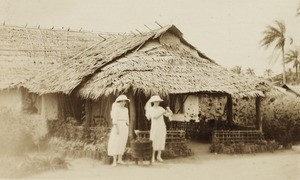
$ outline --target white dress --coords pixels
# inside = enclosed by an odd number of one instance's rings
[[[159,106],[160,107],[151,107],[149,110],[149,114],[151,121],[150,136],[150,140],[152,140],[153,144],[153,149],[154,151],[163,150],[165,149],[166,133],[166,126],[165,124],[163,115],[156,119],[152,118],[157,116],[160,114],[165,111],[165,109]]]
[[[111,156],[119,155],[123,155],[126,147],[126,145],[128,138],[129,129],[128,124],[129,126],[129,120],[128,109],[125,107],[121,107],[117,106],[111,113],[113,124],[116,124],[118,125],[119,129],[119,134],[117,134],[117,130],[115,125],[112,128],[109,139],[108,144],[108,155]]]

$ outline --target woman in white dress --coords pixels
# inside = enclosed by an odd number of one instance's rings
[[[120,164],[125,164],[123,160],[122,161],[122,156],[124,153],[126,147],[127,139],[128,141],[129,123],[129,117],[128,110],[125,106],[126,102],[127,102],[131,101],[124,95],[119,95],[121,96],[118,96],[114,103],[113,102],[111,113],[112,122],[113,126],[111,131],[108,143],[108,154],[109,156],[113,156],[113,162],[112,166],[116,166],[118,162]]]
[[[152,140],[153,145],[153,149],[152,162],[155,162],[155,152],[158,151],[157,156],[157,160],[162,163],[161,152],[165,149],[166,133],[166,126],[164,120],[163,115],[167,116],[167,117],[172,115],[173,114],[169,107],[168,106],[166,111],[163,107],[159,106],[159,103],[163,101],[158,95],[153,95],[148,101],[145,106],[146,115],[147,119],[151,120],[150,136],[150,140]]]

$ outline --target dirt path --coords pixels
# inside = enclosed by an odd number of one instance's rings
[[[67,170],[49,172],[26,178],[29,179],[97,179],[109,180],[113,179],[132,180],[158,180],[162,179],[167,180],[183,180],[196,179],[209,180],[214,179],[227,180],[238,180],[242,179],[257,180],[288,180],[300,180],[300,145],[296,146],[291,150],[282,151],[278,151],[274,153],[267,153],[244,155],[224,155],[212,154],[208,152],[208,145],[198,145],[192,144],[192,149],[194,149],[195,155],[188,158],[182,158],[164,161],[163,163],[156,163],[151,166],[138,166],[133,163],[135,162],[129,162],[127,166],[123,165],[112,167],[107,165],[103,165],[102,162],[88,159],[79,159],[70,161],[72,166]]]

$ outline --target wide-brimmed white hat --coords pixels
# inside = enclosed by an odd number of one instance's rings
[[[115,102],[124,101],[129,101],[130,103],[130,100],[128,99],[126,95],[121,95],[117,97],[115,101]]]
[[[163,100],[159,97],[161,96],[155,95],[153,96],[149,99],[149,101],[150,103],[155,102],[162,102]]]

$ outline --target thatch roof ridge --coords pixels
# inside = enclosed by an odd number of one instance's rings
[[[54,27],[54,26],[50,28],[42,27],[24,26],[10,25],[6,25],[0,24],[0,29],[12,29],[29,30],[38,30],[56,32],[65,32],[78,33],[85,34],[83,33],[90,34],[94,34],[99,35],[97,34],[104,35],[115,35],[126,34],[130,34],[128,33],[113,32],[97,31],[85,30],[81,28],[82,29],[75,29],[67,28],[61,27],[63,28],[58,28]]]
[[[179,40],[184,44],[197,51],[198,55],[203,58],[207,59],[213,62],[214,63],[216,62],[214,61],[207,56],[202,52],[183,38],[183,33],[174,25],[168,25],[164,27],[161,29],[166,28],[168,29],[166,30],[174,34],[181,39]],[[165,30],[164,33],[166,32]],[[158,37],[153,37],[156,38]]]

